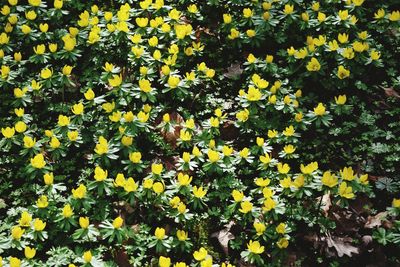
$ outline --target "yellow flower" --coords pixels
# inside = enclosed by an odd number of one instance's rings
[[[74,198],[77,199],[81,199],[85,197],[86,195],[86,186],[82,184],[80,184],[77,189],[72,189],[72,193]]]
[[[229,33],[228,38],[232,40],[238,38],[240,35],[240,33],[237,29],[233,28],[231,29],[230,30],[230,35]]]
[[[285,178],[281,180],[280,179],[280,184],[282,188],[288,188],[292,185],[292,181],[290,177],[287,177]]]
[[[59,147],[60,147],[61,144],[57,137],[53,136],[55,137],[52,137],[49,144],[50,144],[51,148],[55,149]]]
[[[159,267],[170,267],[171,265],[171,259],[168,257],[160,256],[159,259]]]
[[[229,14],[223,14],[223,22],[226,24],[230,24],[232,21],[232,16]]]
[[[379,52],[375,50],[371,50],[370,52],[370,56],[371,60],[378,60],[380,57],[381,56],[380,52]]]
[[[392,21],[399,21],[400,19],[400,11],[398,10],[394,11],[392,11],[389,15],[389,20]]]
[[[57,51],[58,45],[55,43],[50,43],[49,46],[50,53],[51,51],[53,53]]]
[[[353,171],[352,167],[344,167],[343,170],[340,170],[340,174],[343,179],[344,180],[351,181],[355,179],[354,170]]]
[[[49,25],[46,23],[40,23],[39,27],[40,31],[46,33],[48,31]]]
[[[392,202],[392,206],[395,208],[400,208],[400,199],[394,198],[393,198]]]
[[[37,45],[37,46],[33,48],[35,54],[38,55],[43,55],[45,53],[46,47],[44,44],[41,44]]]
[[[156,175],[160,175],[163,169],[163,167],[162,163],[159,164],[153,163],[151,166],[152,173]]]
[[[113,224],[112,222],[114,228],[117,229],[121,228],[121,227],[123,224],[124,220],[119,216],[113,220]]]
[[[90,224],[89,219],[88,217],[80,217],[79,220],[79,224],[81,228],[86,229],[88,228],[89,224]]]
[[[36,155],[30,160],[32,167],[39,169],[42,169],[46,164],[46,162],[45,162],[43,154],[38,154]]]
[[[21,260],[15,257],[10,257],[9,263],[10,267],[20,267],[21,265]]]
[[[85,251],[83,255],[83,259],[85,263],[90,263],[92,259],[92,254],[90,250],[89,251]]]
[[[287,174],[290,170],[290,166],[286,163],[282,164],[280,161],[277,165],[278,172],[281,174]]]
[[[67,204],[63,207],[62,214],[64,218],[69,218],[74,214],[72,209],[70,205],[71,204]]]
[[[81,103],[77,103],[79,104],[75,104],[71,107],[71,111],[76,115],[79,115],[83,113],[84,111],[84,105]]]
[[[292,145],[291,144],[284,146],[284,148],[283,148],[285,153],[287,154],[291,154],[295,152],[296,148]]]
[[[26,19],[31,20],[35,20],[37,16],[36,12],[33,10],[29,10],[31,11],[25,12],[25,15]]]
[[[157,239],[160,240],[164,239],[166,237],[165,233],[165,229],[163,228],[157,227],[154,234]]]
[[[248,89],[246,96],[247,100],[252,101],[257,101],[261,99],[262,95],[261,91],[258,89],[252,86],[251,85]]]
[[[253,225],[256,231],[258,236],[262,235],[265,231],[266,229],[266,225],[264,223],[260,222],[254,222]]]
[[[347,59],[353,59],[355,55],[353,48],[344,48],[342,52],[342,56]]]
[[[338,180],[336,176],[329,171],[327,171],[323,173],[323,177],[321,179],[322,184],[331,188],[337,185],[338,184]]]
[[[279,242],[276,242],[277,246],[281,249],[283,248],[287,248],[289,244],[289,242],[286,238],[282,238],[277,241]]]
[[[94,179],[99,182],[103,181],[107,178],[108,174],[108,171],[107,170],[103,170],[101,167],[97,166],[96,167],[94,173]]]
[[[246,109],[239,111],[236,115],[236,117],[239,121],[244,122],[248,120],[249,116],[250,113],[248,109]]]
[[[179,173],[178,174],[178,182],[180,186],[186,186],[190,184],[192,180],[192,177],[187,174]]]
[[[284,14],[288,15],[293,13],[294,11],[294,5],[286,4],[284,7]]]
[[[85,96],[86,100],[90,100],[89,101],[94,99],[95,95],[94,91],[90,88],[84,93],[84,98]]]
[[[248,157],[250,153],[249,149],[247,147],[243,148],[239,153],[239,156],[243,158],[248,158]]]
[[[25,111],[24,108],[16,108],[14,109],[14,113],[15,113],[17,117],[21,117],[23,116]]]
[[[369,183],[368,178],[368,174],[363,174],[365,175],[361,175],[359,178],[359,182],[364,185],[367,185]]]
[[[374,13],[374,18],[378,20],[384,18],[385,16],[385,10],[381,8],[382,9],[376,10],[378,11]]]
[[[40,208],[46,208],[48,205],[48,200],[47,196],[43,195],[39,197],[36,203],[37,207]]]
[[[266,198],[266,200],[264,202],[263,211],[266,211],[267,212],[275,208],[277,203],[271,198]]]
[[[296,187],[297,188],[303,187],[305,182],[305,179],[303,175],[298,175],[292,183],[292,185]]]
[[[141,161],[141,156],[142,158],[141,152],[132,152],[129,154],[129,158],[132,163],[140,163]]]
[[[208,254],[207,250],[203,247],[202,246],[199,250],[195,251],[194,250],[193,256],[196,261],[200,261],[204,260],[207,256]]]
[[[152,187],[153,191],[157,194],[162,194],[160,193],[164,192],[164,185],[160,182],[155,182]]]
[[[339,19],[342,20],[347,20],[349,16],[348,11],[349,10],[339,10],[338,15]]]
[[[248,251],[254,254],[262,254],[264,251],[264,246],[261,246],[259,242],[260,241],[253,241],[251,239],[247,245]]]
[[[22,235],[23,235],[25,230],[18,226],[14,226],[11,230],[11,235],[13,239],[17,240],[21,239]]]
[[[54,8],[57,9],[61,9],[63,6],[63,0],[54,0]]]
[[[335,96],[335,101],[337,105],[344,105],[346,103],[347,99],[346,95],[340,95],[336,97]]]
[[[14,127],[17,132],[20,133],[25,132],[27,128],[27,125],[22,121],[18,121],[15,125]]]
[[[124,190],[129,193],[132,192],[136,191],[138,187],[138,185],[134,180],[132,177],[129,177],[124,185]]]
[[[275,229],[277,233],[281,234],[285,234],[286,232],[286,225],[285,223],[281,223],[275,228],[277,229]]]
[[[200,199],[204,197],[206,195],[207,191],[208,190],[204,190],[202,186],[198,187],[197,186],[193,186],[192,191],[193,189],[193,194],[196,198],[200,198]]]
[[[338,36],[338,41],[343,44],[343,43],[347,43],[348,41],[348,36],[349,38],[348,34],[344,33],[339,33]]]
[[[15,133],[15,131],[14,127],[10,128],[11,127],[7,127],[5,128],[1,128],[2,135],[6,138],[8,139],[13,137]]]
[[[102,155],[108,153],[108,141],[102,136],[100,136],[98,142],[95,147],[94,151],[99,155]]]
[[[148,18],[143,18],[137,17],[135,20],[136,24],[140,27],[142,28],[147,26],[148,24]]]
[[[121,142],[124,146],[128,146],[132,145],[133,141],[133,137],[125,136],[123,136],[121,140]]]
[[[187,240],[188,236],[188,233],[183,230],[177,230],[177,233],[176,234],[179,241],[183,241]]]
[[[62,127],[67,126],[69,125],[70,121],[69,117],[60,114],[58,118],[58,125]]]
[[[27,245],[24,249],[24,254],[27,259],[32,259],[36,254],[36,249],[28,247]]]
[[[36,220],[35,218],[34,225],[34,230],[38,232],[43,231],[46,226],[46,223],[42,221],[43,220],[37,218]]]
[[[245,18],[249,18],[253,16],[253,11],[249,8],[244,8],[243,11],[243,15]]]
[[[53,74],[53,71],[52,70],[48,68],[44,68],[43,70],[42,68],[40,75],[42,79],[46,79],[50,78]]]
[[[253,209],[253,204],[249,201],[245,201],[241,202],[241,209],[240,207],[239,211],[245,214],[249,212]]]
[[[167,83],[168,83],[169,87],[173,89],[177,87],[179,85],[180,81],[180,80],[179,76],[178,76],[172,75],[174,76],[169,76]]]
[[[122,75],[120,74],[118,75],[114,74],[111,79],[110,77],[108,80],[109,84],[112,87],[119,87],[122,83]]]
[[[10,67],[6,66],[7,65],[2,65],[0,70],[1,74],[1,76],[3,79],[7,79],[8,76],[10,71]]]
[[[22,59],[22,54],[19,52],[15,52],[14,55],[14,59],[16,62],[20,62]]]
[[[314,114],[317,116],[322,116],[326,114],[326,110],[325,106],[321,103],[320,103],[317,105],[318,106],[314,108]]]
[[[69,140],[73,142],[77,140],[79,136],[79,132],[77,131],[69,131],[67,134]]]
[[[350,76],[350,72],[347,68],[346,70],[341,64],[338,69],[337,76],[340,78],[338,79],[343,79],[348,77]]]
[[[62,39],[64,43],[64,47],[63,47],[65,50],[70,52],[71,51],[75,48],[76,44],[76,39],[69,34],[68,34],[64,36],[63,35]]]
[[[235,189],[236,190],[233,190],[231,194],[235,202],[241,202],[244,197],[244,193]]]
[[[317,18],[319,22],[320,23],[324,22],[326,19],[326,15],[322,12],[318,12]]]
[[[150,81],[143,79],[145,80],[140,79],[142,80],[139,80],[139,86],[140,90],[146,93],[148,93],[152,91],[152,89]]]
[[[321,67],[321,66],[318,60],[314,57],[312,57],[310,61],[308,63],[306,67],[308,71],[312,72],[317,71],[319,71]]]
[[[338,191],[339,195],[344,198],[351,199],[355,197],[354,193],[352,193],[353,190],[351,186],[347,186],[346,182],[342,182],[339,186],[339,190]]]
[[[19,221],[19,225],[23,227],[27,227],[29,226],[32,219],[32,217],[27,211],[23,211],[21,215],[21,217]]]
[[[218,152],[211,149],[209,149],[207,153],[209,161],[212,163],[214,163],[220,160],[220,156]]]

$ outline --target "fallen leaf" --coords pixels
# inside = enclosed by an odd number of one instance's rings
[[[377,214],[374,216],[368,216],[367,221],[364,226],[366,228],[372,228],[383,225],[382,224],[382,221],[386,218],[387,214],[386,210],[385,212],[381,212]]]
[[[228,255],[228,245],[229,241],[234,239],[235,238],[233,234],[230,231],[231,228],[234,224],[234,222],[232,221],[226,225],[225,224],[225,228],[217,232],[215,232],[210,236],[217,238],[225,254]]]
[[[346,255],[350,257],[354,254],[358,254],[360,249],[350,244],[351,238],[333,237],[329,235],[326,239],[328,247],[334,247],[339,257],[343,257],[343,255]]]

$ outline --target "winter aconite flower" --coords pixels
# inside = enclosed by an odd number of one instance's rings
[[[259,242],[260,241],[253,241],[251,239],[247,245],[248,250],[250,253],[257,254],[262,254],[264,251],[264,246],[261,246]]]
[[[200,261],[204,260],[207,256],[208,254],[207,250],[203,247],[202,246],[199,250],[195,251],[194,250],[193,256],[196,261]]]
[[[318,60],[314,57],[312,57],[310,61],[308,63],[306,67],[308,71],[313,72],[319,71],[321,67],[321,66]]]
[[[46,162],[45,162],[43,154],[38,154],[32,158],[31,159],[30,161],[32,166],[33,167],[37,169],[42,169],[46,164]]]
[[[163,228],[157,227],[155,231],[154,236],[159,240],[161,240],[165,238],[166,237],[165,233],[165,229]]]
[[[338,69],[337,75],[339,78],[340,79],[344,79],[349,77],[350,75],[350,71],[342,66],[341,64]]]
[[[28,247],[27,245],[24,249],[24,254],[27,259],[31,259],[35,257],[34,256],[36,255],[36,249]]]
[[[314,114],[317,116],[322,116],[326,114],[326,110],[325,106],[321,103],[320,103],[317,105],[318,106],[314,108]]]
[[[347,186],[347,184],[346,182],[342,182],[339,186],[338,192],[341,197],[345,198],[350,199],[354,198],[353,188],[351,186]]]
[[[338,180],[336,176],[329,171],[327,171],[323,173],[323,177],[321,179],[322,184],[331,188],[337,185],[338,184]]]
[[[112,222],[114,228],[117,229],[121,228],[121,227],[123,224],[124,220],[119,216],[113,220],[113,224]]]

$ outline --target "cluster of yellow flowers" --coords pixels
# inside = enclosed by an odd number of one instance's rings
[[[14,97],[5,104],[12,115],[2,119],[0,148],[20,162],[21,174],[40,188],[36,201],[26,209],[21,207],[8,218],[15,221],[8,227],[5,258],[0,257],[0,266],[45,266],[49,247],[58,245],[59,235],[68,239],[71,255],[65,256],[67,266],[107,266],[103,249],[87,249],[90,243],[107,244],[110,251],[132,239],[132,225],[149,226],[155,233],[146,230],[147,257],[143,259],[142,266],[153,260],[161,267],[198,265],[204,267],[216,266],[217,258],[196,233],[202,222],[216,216],[220,228],[227,221],[235,222],[247,234],[237,238],[245,261],[263,264],[262,256],[273,251],[283,253],[293,239],[290,234],[296,227],[295,219],[285,216],[287,210],[294,210],[304,196],[314,199],[323,194],[331,194],[337,203],[344,205],[359,193],[370,193],[368,174],[359,175],[349,166],[336,173],[321,170],[317,161],[305,164],[300,155],[300,133],[314,122],[328,125],[332,119],[331,113],[348,108],[346,94],[336,94],[331,103],[317,103],[311,110],[304,105],[303,91],[282,75],[269,75],[281,62],[275,60],[283,55],[289,63],[297,63],[311,73],[332,73],[325,62],[332,57],[338,62],[332,78],[342,80],[353,78],[355,62],[378,65],[382,62],[379,47],[367,31],[344,31],[333,37],[323,34],[306,37],[304,47],[291,47],[280,55],[251,53],[240,59],[244,65],[242,89],[228,93],[235,102],[233,107],[204,98],[202,94],[214,95],[214,87],[226,78],[217,65],[201,57],[215,48],[206,46],[202,33],[213,36],[196,23],[203,20],[199,5],[166,5],[163,0],[146,0],[133,4],[124,3],[112,11],[93,5],[73,18],[76,11],[73,1],[54,0],[51,5],[41,0],[28,0],[27,4],[9,0],[0,9],[0,84],[4,93]],[[323,29],[327,22],[352,27],[360,21],[355,11],[362,6],[364,0],[348,0],[344,9],[329,13],[321,8],[319,2],[308,3],[305,12],[293,4],[283,4],[279,1],[253,1],[238,11],[222,14],[220,39],[226,38],[229,45],[253,44],[263,32],[262,27],[272,27],[282,20],[301,20],[305,27]],[[398,23],[400,12],[378,9],[374,15],[374,22]],[[226,138],[223,129],[232,124],[239,132],[238,137]],[[400,200],[394,198],[392,206],[400,209]],[[179,251],[185,260],[177,260],[174,254]],[[195,114],[196,105],[207,110]],[[234,266],[231,262],[221,262],[218,266]],[[18,49],[21,42],[30,49]],[[274,116],[283,122],[272,122]]]

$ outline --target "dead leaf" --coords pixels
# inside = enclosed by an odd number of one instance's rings
[[[322,197],[321,203],[321,207],[326,218],[328,215],[329,209],[330,209],[332,205],[331,198],[329,193],[325,194]]]
[[[381,212],[377,214],[374,216],[368,216],[367,221],[364,226],[366,228],[372,228],[383,225],[382,224],[382,221],[386,218],[387,214],[386,210],[385,212]]]
[[[239,63],[234,63],[236,64],[231,64],[229,68],[228,66],[226,73],[225,71],[224,76],[230,79],[234,79],[241,75],[243,73],[243,69],[241,68],[241,64]]]
[[[235,237],[230,231],[231,228],[234,224],[233,220],[226,225],[225,224],[225,228],[219,231],[212,234],[211,237],[213,237],[217,238],[225,254],[228,255],[228,245],[229,241],[234,239]]]
[[[390,88],[386,88],[381,86],[381,87],[385,92],[386,96],[391,97],[393,97],[400,98],[400,94],[391,87]]]
[[[343,255],[346,255],[350,257],[354,254],[358,254],[360,249],[354,246],[350,243],[352,239],[351,238],[333,237],[329,235],[326,239],[328,247],[334,247],[339,257],[343,257]]]

